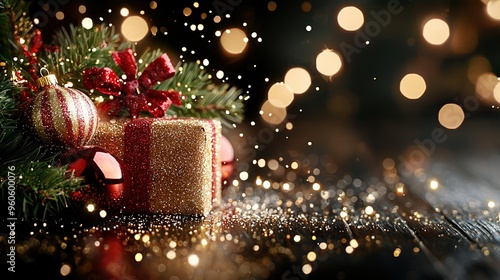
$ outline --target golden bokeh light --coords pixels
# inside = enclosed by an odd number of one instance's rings
[[[449,38],[450,34],[450,30],[448,24],[444,21],[440,19],[434,18],[426,22],[423,29],[423,36],[425,40],[429,43],[433,45],[440,45],[444,43]]]
[[[429,183],[429,187],[433,190],[434,190],[438,189],[439,185],[439,182],[438,181],[433,179],[433,181],[432,179]]]
[[[496,20],[500,20],[500,0],[491,0],[487,3],[486,8],[487,14],[492,18]]]
[[[94,205],[90,203],[91,204],[86,205],[88,206],[86,207],[88,212],[93,212],[95,210],[95,206]]]
[[[494,99],[498,102],[496,103],[500,103],[500,80],[494,88],[493,93],[493,95]]]
[[[66,276],[70,274],[71,270],[71,267],[67,264],[63,264],[60,269],[60,273],[62,276]]]
[[[268,10],[272,12],[273,11],[275,11],[277,7],[277,3],[275,1],[272,1],[268,2],[267,6]]]
[[[476,95],[485,101],[487,101],[491,102],[493,98],[494,94],[494,90],[499,82],[497,76],[490,72],[486,72],[486,73],[481,74],[478,78],[475,84],[475,87]]]
[[[126,18],[123,22],[121,26],[121,32],[124,37],[128,40],[132,42],[137,42],[144,38],[147,34],[149,32],[149,28],[147,22],[142,17],[138,16],[131,16]]]
[[[58,11],[56,14],[56,18],[59,20],[63,20],[65,16],[63,12],[62,11]]]
[[[152,26],[150,29],[151,34],[155,36],[156,36],[157,32],[158,32],[158,28],[156,26]]]
[[[459,127],[463,122],[465,119],[465,114],[463,110],[459,105],[453,103],[449,103],[442,106],[442,107],[439,111],[438,116],[438,120],[440,124],[444,127],[448,129],[455,129]]]
[[[183,12],[184,16],[188,17],[189,16],[192,14],[192,9],[189,7],[185,7],[183,10]]]
[[[389,158],[385,158],[383,161],[382,166],[383,164],[384,169],[389,170],[393,169],[394,167],[395,169],[395,161],[393,159]]]
[[[301,94],[307,91],[309,88],[311,84],[311,77],[307,70],[304,69],[299,67],[289,69],[285,75],[284,82],[284,83],[291,88],[292,92],[296,94]]]
[[[340,70],[342,66],[342,62],[340,56],[336,53],[331,50],[326,49],[328,50],[324,50],[319,54],[318,55],[316,59],[316,67],[319,72],[324,75],[329,76],[335,75]]]
[[[312,10],[312,6],[310,2],[306,1],[307,2],[303,2],[301,6],[301,10],[304,12],[310,12]]]
[[[302,272],[306,275],[310,274],[311,273],[313,268],[312,267],[311,265],[307,263],[308,264],[304,264],[302,267]]]
[[[196,254],[192,254],[188,256],[188,263],[193,267],[197,267],[199,263],[200,259],[199,258]]]
[[[279,167],[280,166],[278,161],[274,159],[272,159],[268,161],[268,168],[271,170],[277,170]]]
[[[238,28],[231,28],[222,33],[220,40],[223,49],[229,53],[234,54],[238,54],[242,53],[245,49],[247,45],[248,39],[244,31]]]
[[[81,4],[78,8],[79,13],[84,14],[86,11],[86,6],[82,5]]]
[[[93,22],[91,18],[87,17],[85,17],[82,21],[81,23],[83,27],[83,28],[87,29],[91,29],[93,26]]]
[[[346,7],[345,7],[341,10],[340,11],[337,16],[337,21],[340,27],[347,31],[355,31],[359,29],[364,23],[364,16],[362,12],[359,8],[352,6],[348,6]]]
[[[268,92],[268,99],[271,104],[275,107],[281,108],[285,108],[291,104],[294,98],[294,94],[289,86],[284,83],[274,83],[270,88]]]
[[[143,255],[140,253],[136,253],[134,257],[135,261],[137,262],[141,262],[143,259]]]
[[[127,17],[129,14],[129,10],[126,8],[121,8],[120,11],[120,15],[124,17]]]
[[[400,91],[402,95],[409,99],[417,99],[421,97],[424,93],[426,89],[426,83],[423,77],[415,73],[412,73],[405,75],[402,79],[400,83]]]
[[[268,101],[265,101],[261,108],[261,113],[263,120],[270,124],[276,125],[280,124],[283,120],[285,120],[287,113],[286,108],[278,108],[274,106]]]

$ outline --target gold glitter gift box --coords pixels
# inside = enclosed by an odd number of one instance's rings
[[[125,192],[124,203],[124,213],[150,213],[196,215],[208,215],[212,208],[220,203],[221,189],[220,142],[221,126],[220,120],[212,119],[180,118],[141,118],[132,120],[113,120],[100,123],[97,133],[91,144],[101,147],[123,160],[130,178],[130,185]]]

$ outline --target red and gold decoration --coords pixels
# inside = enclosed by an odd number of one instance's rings
[[[61,87],[57,83],[56,75],[50,74],[37,79],[37,84],[40,90],[28,108],[28,119],[30,124],[40,140],[46,144],[55,146],[74,147],[79,147],[88,143],[94,135],[98,126],[98,116],[96,107],[90,98],[82,92],[74,89]]]
[[[92,204],[104,210],[124,210],[130,213],[159,213],[195,215],[206,215],[221,204],[221,172],[220,146],[221,124],[230,127],[243,120],[245,97],[241,90],[222,81],[213,82],[213,76],[198,60],[189,62],[180,57],[181,62],[175,68],[164,51],[146,49],[139,58],[132,48],[132,44],[117,33],[113,25],[104,23],[96,24],[91,28],[84,22],[56,31],[46,46],[41,33],[36,27],[42,25],[38,16],[35,21],[30,18],[30,11],[25,1],[7,0],[0,10],[1,36],[2,59],[0,66],[5,79],[0,80],[0,99],[6,100],[4,106],[10,114],[0,114],[0,122],[5,125],[1,141],[2,158],[16,170],[15,184],[23,187],[23,192],[16,192],[16,205],[23,205],[23,218],[39,220],[58,215],[70,207],[66,199],[73,199],[88,205]],[[61,86],[54,75],[43,76],[44,66],[56,74]],[[169,115],[185,119],[164,118]],[[99,130],[98,140],[92,140]],[[116,136],[120,141],[109,141]]]
[[[182,106],[180,97],[180,93],[172,90],[166,91],[156,90],[151,87],[174,76],[175,70],[167,54],[163,54],[147,66],[141,75],[137,78],[137,64],[131,49],[120,52],[113,52],[112,57],[115,62],[123,71],[126,78],[122,81],[119,77],[111,68],[92,68],[86,69],[83,73],[83,84],[87,90],[97,90],[102,93],[110,96],[110,99],[98,104],[99,111],[111,116],[119,115],[123,108],[128,108],[130,115],[134,118],[139,117],[142,112],[148,112],[154,117],[163,117],[171,104]]]
[[[82,189],[75,192],[70,196],[73,200],[83,202],[87,204],[91,203],[96,205],[101,209],[112,211],[121,209],[123,201],[123,196],[124,192],[129,186],[129,176],[122,161],[118,158],[101,147],[87,146],[76,149],[71,149],[62,156],[61,165],[68,165],[68,171],[73,172],[76,177],[84,176],[84,183],[88,185]]]
[[[137,119],[121,119],[102,122],[92,144],[102,147],[123,160],[124,164],[130,175],[130,188],[125,192],[124,211],[130,213],[151,213],[197,215],[206,215],[220,202],[221,182],[220,157],[219,148],[221,125],[219,120],[213,119],[179,118],[139,118]]]

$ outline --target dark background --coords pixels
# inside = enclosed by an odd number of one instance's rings
[[[324,49],[328,48],[340,53],[340,43],[344,42],[353,45],[356,32],[343,31],[336,22],[336,15],[341,8],[348,5],[356,5],[364,12],[365,24],[373,19],[371,11],[377,12],[387,8],[387,1],[309,1],[312,7],[310,12],[301,11],[301,6],[305,1],[276,1],[277,7],[273,12],[268,10],[268,1],[197,1],[199,8],[193,7],[193,2],[183,1],[159,1],[156,9],[151,9],[148,1],[41,1],[32,2],[31,9],[33,15],[43,10],[43,4],[52,4],[46,12],[49,16],[47,24],[41,27],[47,41],[52,32],[70,23],[77,24],[86,16],[91,17],[96,24],[102,16],[105,23],[114,23],[118,30],[123,17],[118,14],[121,7],[129,8],[130,15],[138,15],[141,10],[145,12],[143,16],[150,25],[167,31],[169,35],[158,34],[154,36],[149,35],[137,45],[138,51],[146,47],[158,47],[166,50],[174,60],[181,53],[186,60],[210,59],[209,71],[223,70],[231,83],[245,89],[250,85],[247,115],[254,118],[267,95],[267,91],[273,83],[282,81],[287,70],[298,65],[308,70],[314,82],[307,93],[296,97],[288,112],[302,108],[306,116],[340,118],[332,103],[341,100],[351,107],[348,117],[354,119],[435,117],[440,107],[447,102],[459,103],[465,96],[474,95],[474,85],[466,78],[468,60],[477,54],[489,59],[494,74],[500,72],[500,24],[489,18],[481,1],[399,1],[403,12],[392,16],[387,27],[383,27],[378,35],[372,38],[369,45],[351,56],[351,62],[347,64],[345,58],[342,70],[330,79],[319,74],[315,68],[315,56]],[[260,44],[252,37],[243,55],[227,56],[220,46],[214,31],[232,27],[242,28],[249,36],[252,31],[264,40]],[[422,23],[430,16],[436,16],[447,20],[451,30],[451,37],[443,46],[433,46],[425,42],[421,34]],[[417,72],[426,79],[427,89],[423,97],[418,100],[408,100],[400,94],[398,88],[400,79],[408,72]],[[454,32],[466,25],[477,34],[477,45],[472,49],[457,54],[451,48]],[[491,117],[499,114],[488,103],[479,111]],[[63,21],[50,16],[51,10],[57,8],[65,14]],[[224,10],[231,18],[225,18],[219,23],[214,23],[213,17]],[[191,31],[188,26],[200,23],[204,25],[203,31]],[[192,15],[185,17],[182,12],[185,7],[191,7]],[[78,7],[83,4],[88,10],[83,14],[78,13]],[[307,24],[312,26],[312,32],[304,31]],[[201,13],[206,13],[206,19],[201,18]],[[242,80],[237,79],[237,75],[242,75]],[[186,46],[186,53],[180,50]],[[321,90],[315,91],[317,85]]]

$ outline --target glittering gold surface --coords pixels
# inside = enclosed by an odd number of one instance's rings
[[[58,82],[56,76],[53,74],[48,74],[50,75],[40,77],[40,78],[36,80],[36,83],[39,88],[43,88],[45,86],[56,85]]]
[[[211,208],[211,183],[212,173],[211,134],[210,125],[206,122],[196,119],[177,119],[154,122],[152,126],[152,135],[150,161],[152,173],[150,199],[150,210],[155,213],[204,214],[208,214]]]
[[[149,164],[149,170],[151,174],[148,190],[148,208],[146,212],[197,215],[207,215],[212,208],[212,203],[216,204],[220,203],[221,195],[219,142],[221,130],[221,126],[219,120],[209,120],[188,118],[180,119],[158,119],[151,125]],[[120,158],[124,159],[125,145],[124,132],[126,126],[131,124],[130,120],[114,120],[101,123],[97,134],[91,144],[103,147],[111,153]],[[145,187],[134,184],[134,177],[131,188],[140,188]],[[136,199],[134,196],[127,199]],[[142,135],[137,135],[138,140]]]
[[[89,144],[90,145],[100,146],[106,149],[111,153],[121,159],[123,159],[124,147],[124,131],[127,120],[112,120],[110,121],[103,121],[99,123],[98,131],[94,137]]]

